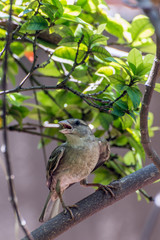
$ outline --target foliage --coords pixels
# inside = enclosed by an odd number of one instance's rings
[[[151,38],[154,33],[154,29],[146,16],[141,15],[134,18],[131,23],[122,18],[118,15],[112,17],[106,12],[107,4],[102,0],[79,0],[71,5],[66,0],[33,0],[31,1],[24,0],[20,1],[14,1],[12,22],[13,26],[12,37],[8,59],[8,81],[13,85],[13,89],[7,93],[7,115],[8,129],[15,130],[27,131],[32,124],[28,123],[30,119],[34,119],[36,125],[41,125],[46,121],[52,123],[56,123],[60,120],[73,117],[83,119],[93,125],[96,137],[107,138],[110,143],[111,147],[124,149],[125,155],[121,156],[113,153],[111,155],[110,161],[100,168],[95,171],[95,182],[108,183],[113,179],[117,179],[142,167],[142,162],[145,158],[145,154],[140,139],[139,114],[142,94],[139,86],[145,82],[152,66],[154,58],[155,48],[155,44]],[[7,22],[9,9],[9,1],[2,0],[0,4],[0,47],[2,58],[4,57],[3,51],[7,32],[6,29],[7,24],[1,24]],[[45,136],[43,143],[48,144],[52,139],[57,138],[60,142],[65,139],[60,132],[56,129],[47,128],[42,131]],[[110,45],[115,46],[123,46],[128,52],[127,57],[111,56],[110,51]],[[20,83],[17,78],[18,70],[21,68],[29,76]],[[150,135],[154,136],[154,131],[159,129],[152,126],[153,120],[153,116],[150,112],[149,126],[150,124]],[[28,94],[27,89],[23,86],[27,80],[30,85],[30,92],[34,89],[32,96]],[[26,62],[25,56],[30,60],[30,68],[26,68],[25,62]],[[41,50],[45,60],[41,63],[40,50]],[[46,85],[46,78],[49,78],[50,84]],[[156,85],[156,90],[159,91],[159,85]],[[14,125],[14,119],[19,123]],[[3,73],[0,69],[0,77]]]

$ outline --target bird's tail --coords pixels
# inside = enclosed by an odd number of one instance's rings
[[[54,202],[51,198],[51,193],[52,195],[51,191],[48,196],[44,207],[40,216],[39,220],[40,222],[44,222],[52,218],[58,214],[59,212],[60,204],[60,200],[58,197]]]

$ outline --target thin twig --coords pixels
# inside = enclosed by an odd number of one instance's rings
[[[6,119],[6,94],[4,94],[3,97],[3,103],[2,107],[3,111],[3,133],[4,149],[4,153],[6,168],[7,177],[9,192],[9,198],[12,205],[14,211],[18,220],[18,222],[23,231],[29,240],[33,240],[33,238],[28,230],[25,225],[27,224],[25,222],[20,215],[17,203],[15,190],[14,187],[14,180],[13,182],[14,177],[11,166],[9,153],[8,144],[7,126]],[[2,87],[3,91],[5,92],[7,84],[6,83],[6,78],[8,66],[8,54],[10,46],[11,40],[11,34],[12,30],[11,26],[12,20],[12,5],[13,1],[11,0],[10,1],[9,20],[8,22],[6,42],[5,54],[3,64],[3,68]]]
[[[38,136],[42,136],[43,138],[47,138],[53,140],[60,141],[58,142],[63,142],[65,141],[61,139],[56,137],[44,134],[42,134],[38,132],[29,130],[27,127],[27,129],[25,128],[19,128],[10,126],[9,128],[8,126],[8,130],[13,131],[21,132],[26,133],[32,135]]]
[[[57,86],[59,87],[64,86],[69,79],[72,73],[75,69],[76,67],[83,64],[88,56],[89,52],[89,48],[88,46],[88,51],[86,51],[84,56],[82,60],[79,62],[77,62],[79,52],[79,48],[82,41],[83,41],[84,35],[82,35],[82,36],[78,43],[76,54],[75,58],[74,63],[71,69],[62,82],[60,82]]]
[[[41,127],[42,125],[41,113],[39,109],[37,107],[37,112],[39,124],[40,128],[39,126],[40,136],[40,140],[42,145],[43,159],[44,157],[45,166],[47,163],[47,156],[46,152],[45,143],[44,139],[42,135],[43,135],[43,128]],[[37,59],[36,50],[37,34],[36,35],[34,41],[33,48],[34,58],[32,66],[30,72],[32,72],[34,70]],[[38,106],[39,104],[37,97],[37,94],[35,90],[33,90],[34,97],[36,105]],[[32,86],[34,86],[34,82],[32,81],[34,81],[31,77],[30,81]],[[38,12],[39,7],[37,10]],[[40,8],[40,3],[39,6]]]

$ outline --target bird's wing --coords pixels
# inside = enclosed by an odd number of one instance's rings
[[[97,164],[94,169],[93,171],[99,167],[106,161],[109,159],[110,155],[110,147],[107,141],[106,140],[98,139],[97,139],[99,143],[99,151],[100,149],[99,158]]]
[[[61,146],[63,145],[59,146],[56,148],[54,150],[51,154],[48,161],[47,168],[47,179],[49,179],[49,178],[57,168],[61,159],[62,159],[65,149],[65,146]]]

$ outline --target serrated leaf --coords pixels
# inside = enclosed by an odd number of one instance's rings
[[[48,28],[48,23],[43,17],[39,16],[33,16],[27,26],[26,30],[36,30],[34,31],[39,30],[44,30],[44,29]]]

